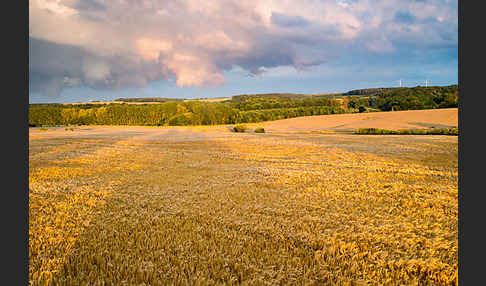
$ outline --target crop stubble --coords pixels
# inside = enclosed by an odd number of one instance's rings
[[[457,138],[445,136],[367,136],[340,134],[236,134],[224,130],[202,131],[195,128],[100,128],[92,130],[31,132],[29,159],[29,279],[31,285],[206,285],[211,284],[276,285],[377,285],[455,285],[457,278]]]

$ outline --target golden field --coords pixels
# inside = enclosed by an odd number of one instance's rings
[[[295,134],[295,129],[279,128],[275,121],[262,124],[268,133],[232,133],[227,126],[205,127],[122,127],[94,126],[43,130],[31,128],[29,133],[29,280],[32,285],[457,285],[458,185],[457,136],[415,135],[396,135],[392,136],[312,133]],[[306,131],[318,130],[311,125]],[[377,113],[360,116],[384,115]]]
[[[436,128],[449,128],[458,127],[458,108],[446,108],[442,109],[422,110],[412,110],[388,112],[357,113],[300,117],[289,119],[265,122],[263,126],[276,131],[290,132],[324,130],[338,132],[349,132],[359,128],[377,128],[390,130],[409,129],[418,129],[435,127]]]

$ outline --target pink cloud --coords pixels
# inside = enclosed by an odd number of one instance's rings
[[[400,32],[413,42],[413,34],[422,31],[425,24],[420,23],[403,31],[395,29],[392,17],[396,11],[403,10],[411,11],[419,19],[438,18],[442,26],[452,22],[455,8],[438,0],[412,6],[409,1],[323,1],[259,0],[239,1],[194,0],[166,1],[149,0],[145,1],[29,0],[29,36],[33,39],[46,42],[61,49],[74,46],[79,49],[83,64],[69,60],[58,61],[59,65],[70,65],[64,69],[42,70],[51,62],[57,62],[56,55],[44,52],[47,56],[36,61],[35,73],[46,73],[38,78],[71,78],[70,82],[105,88],[128,85],[143,86],[152,81],[167,80],[174,75],[178,86],[212,86],[225,84],[223,72],[234,67],[241,67],[252,73],[259,74],[264,69],[288,66],[300,68],[321,64],[339,53],[343,46],[356,45],[356,48],[380,53],[393,51],[394,43]],[[272,15],[281,15],[280,19],[297,19],[306,25],[297,28],[291,25],[277,25],[272,22]],[[438,26],[429,27],[429,41],[440,42]],[[42,51],[32,50],[31,55],[35,57]],[[52,81],[62,85],[64,81]]]

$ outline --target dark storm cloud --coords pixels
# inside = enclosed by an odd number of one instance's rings
[[[136,62],[125,56],[121,56],[101,57],[91,52],[75,46],[55,43],[33,38],[29,38],[29,67],[30,81],[29,86],[31,91],[44,93],[50,96],[57,96],[63,88],[75,86],[84,85],[99,89],[110,89],[133,86],[143,87],[151,80],[166,78],[166,72],[157,65],[149,62],[141,64]]]

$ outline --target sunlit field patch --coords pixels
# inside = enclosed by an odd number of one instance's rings
[[[332,134],[294,134],[271,132],[264,134],[225,132],[186,128],[140,128],[136,134],[133,129],[116,128],[116,136],[108,134],[108,128],[77,136],[71,131],[44,132],[41,137],[32,136],[29,165],[29,279],[31,285],[360,285],[456,285],[457,279],[457,136],[387,136]]]

